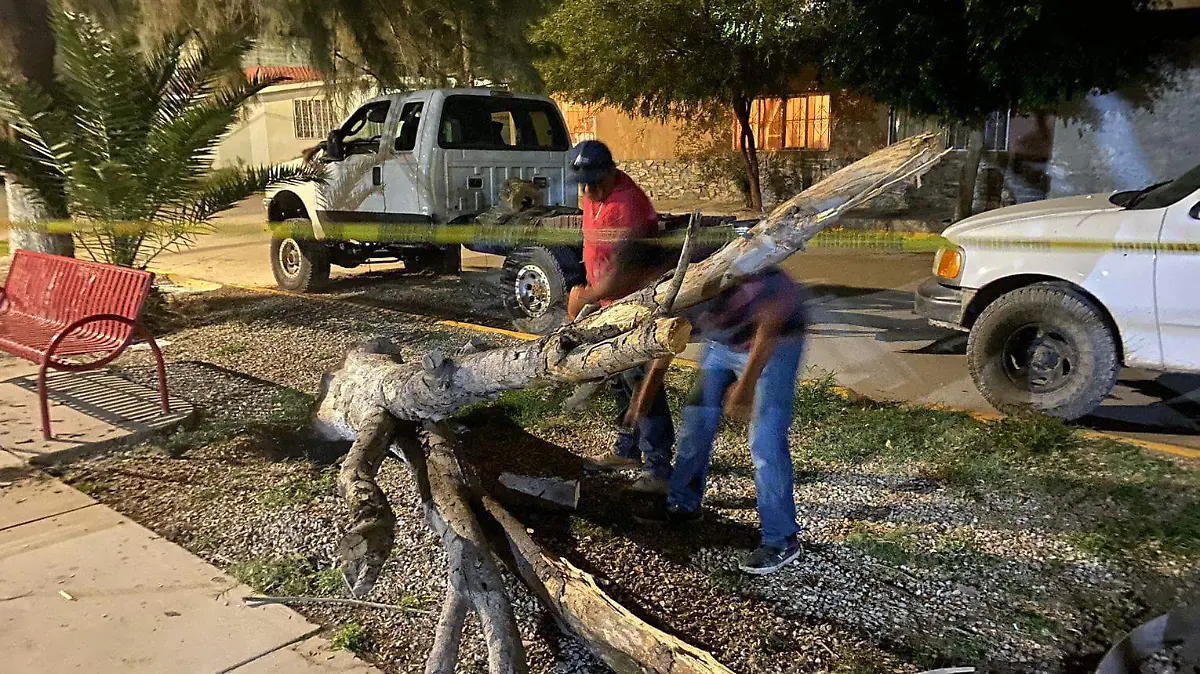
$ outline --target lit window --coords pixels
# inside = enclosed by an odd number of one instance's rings
[[[765,150],[799,149],[828,150],[830,146],[831,125],[830,98],[829,94],[812,94],[782,99],[758,99],[752,102],[750,114],[751,129],[755,139],[757,148]],[[735,119],[734,125],[733,148],[740,149],[740,129]]]

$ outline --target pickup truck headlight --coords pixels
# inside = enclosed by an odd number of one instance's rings
[[[939,249],[935,257],[933,269],[934,276],[946,280],[955,280],[959,278],[963,270],[964,262],[964,253],[960,247],[948,248],[944,247]]]

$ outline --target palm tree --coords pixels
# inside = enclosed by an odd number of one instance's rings
[[[58,11],[51,20],[57,44],[57,64],[49,87],[29,81],[0,81],[0,119],[10,124],[13,138],[0,138],[0,165],[39,197],[50,218],[69,222],[80,246],[95,260],[143,268],[160,252],[185,247],[212,229],[211,220],[217,214],[273,184],[321,179],[322,170],[309,164],[213,170],[214,149],[236,122],[243,107],[274,79],[247,80],[240,71],[241,58],[252,48],[251,40],[234,30],[202,42],[179,30],[144,52],[131,34],[111,34],[85,14]]]

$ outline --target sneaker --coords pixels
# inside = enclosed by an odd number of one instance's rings
[[[635,521],[645,524],[664,526],[683,526],[699,522],[702,518],[702,510],[690,511],[672,507],[664,503],[659,503],[651,510],[633,514]]]
[[[600,457],[587,459],[584,460],[584,466],[586,470],[601,472],[608,472],[641,468],[643,464],[641,460],[621,456],[611,452]]]
[[[795,537],[789,539],[785,548],[779,548],[763,546],[746,556],[739,564],[739,569],[746,573],[756,575],[766,575],[774,572],[798,558],[803,551]]]
[[[643,471],[641,475],[629,488],[631,491],[646,494],[667,495],[669,488],[669,484],[667,480],[654,477],[648,472]]]

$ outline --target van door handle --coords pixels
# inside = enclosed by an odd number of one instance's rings
[[[372,168],[372,185],[378,186],[382,185],[382,166],[376,166]]]

